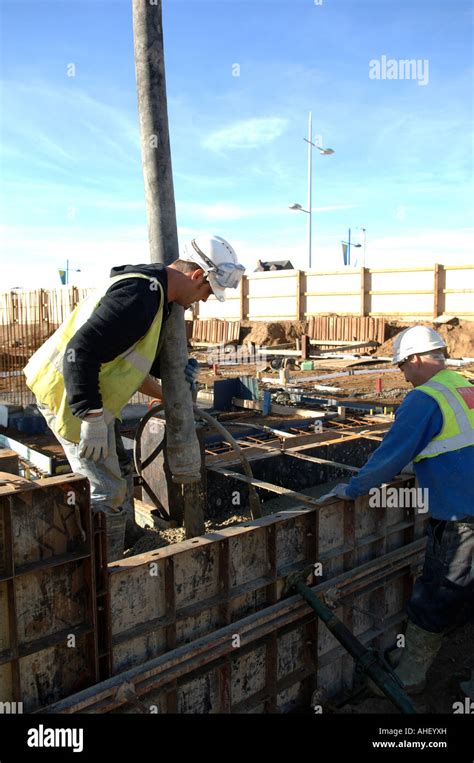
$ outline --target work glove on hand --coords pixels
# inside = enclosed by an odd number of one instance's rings
[[[331,497],[337,497],[341,499],[348,500],[354,500],[346,493],[346,488],[348,487],[348,483],[338,483],[329,493],[322,496],[318,499],[318,502],[322,502]]]
[[[82,420],[81,425],[79,449],[79,457],[97,462],[101,457],[106,458],[108,454],[108,432],[103,413],[97,416],[91,416]]]
[[[189,384],[191,389],[191,391],[195,391],[197,384],[197,378],[199,374],[200,367],[198,361],[194,358],[190,358],[187,363],[184,370],[185,377]]]

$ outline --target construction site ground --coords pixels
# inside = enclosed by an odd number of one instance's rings
[[[368,399],[388,403],[400,403],[413,386],[406,381],[400,370],[388,371],[389,366],[386,362],[370,367],[375,373],[360,375],[353,374],[334,378],[333,374],[346,370],[350,361],[325,359],[315,361],[313,370],[305,372],[293,367],[290,372],[290,384],[299,385],[310,388],[315,384],[333,386],[334,390],[329,393],[315,390],[313,394],[318,397],[328,396],[342,400]],[[419,713],[452,713],[454,701],[464,702],[465,695],[460,687],[460,682],[468,681],[474,673],[474,623],[468,623],[460,627],[444,639],[442,647],[431,669],[426,690],[415,698],[415,707]],[[446,340],[451,358],[474,357],[474,323],[465,322],[461,325],[446,325],[435,327]],[[359,701],[345,704],[341,707],[327,707],[326,711],[349,714],[374,713],[397,713],[396,708],[388,700],[362,695]],[[225,376],[213,374],[212,369],[201,371],[200,380],[208,386],[219,379],[243,375],[255,376],[258,366],[250,364],[222,368]],[[302,334],[301,327],[297,325],[293,331],[283,326],[281,331],[275,328],[269,331],[263,328],[254,331],[248,338],[254,341],[268,342],[274,346],[273,336],[284,342]],[[209,531],[250,518],[234,515],[225,518],[222,523],[209,523]],[[379,347],[376,354],[382,357],[391,356],[393,348],[393,336]],[[264,511],[279,511],[289,499],[279,498],[265,504]],[[263,376],[278,379],[278,372],[274,372],[268,366]],[[474,363],[462,367],[467,376],[473,376]],[[328,380],[311,380],[315,375],[328,375]],[[381,379],[382,391],[377,391],[375,382]],[[401,329],[414,324],[399,324]],[[382,373],[376,374],[378,368]]]
[[[290,370],[289,386],[304,386],[308,388],[308,392],[312,390],[315,397],[329,397],[353,399],[367,396],[374,399],[387,400],[396,403],[401,402],[406,394],[413,387],[404,380],[403,374],[399,370],[387,371],[388,363],[370,367],[375,372],[371,374],[339,376],[333,379],[332,374],[347,371],[347,361],[315,361],[319,364],[311,371]],[[221,371],[217,376],[212,369],[203,369],[200,374],[199,381],[211,388],[214,382],[226,378],[241,376],[256,376],[257,366],[253,364],[240,364],[230,367],[222,367]],[[276,390],[278,386],[279,374],[268,369],[261,374],[266,378],[272,378],[276,381],[274,385],[263,382],[263,386],[268,387],[272,386]],[[327,385],[335,388],[330,392],[325,392],[315,389],[315,385]],[[376,382],[378,378],[382,378],[382,393],[376,393]],[[328,376],[327,382],[323,378],[316,381],[311,380],[315,375]],[[375,373],[376,368],[382,370],[380,374]],[[200,354],[194,353],[198,359]],[[474,364],[468,368],[474,369]]]
[[[260,346],[275,346],[282,343],[292,342],[304,334],[306,325],[304,321],[248,322],[241,322],[241,334],[244,341],[252,342]],[[454,357],[474,357],[474,322],[453,316],[447,316],[435,321],[419,321],[419,323],[433,327],[446,340],[449,356]],[[376,349],[375,354],[380,356],[391,355],[394,337],[402,330],[418,323],[413,321],[409,322],[388,319],[385,330],[386,341]]]
[[[276,355],[270,355],[260,363],[220,364],[217,370],[208,364],[209,350],[194,348],[190,353],[201,362],[199,381],[210,393],[215,382],[234,377],[260,377],[260,387],[290,395],[293,390],[303,390],[308,397],[336,399],[339,403],[359,402],[398,406],[412,388],[398,369],[394,369],[386,359],[376,363],[376,357],[389,358],[392,353],[394,336],[400,329],[412,324],[390,324],[390,337],[372,354],[360,349],[358,358],[348,351],[347,358],[316,358],[310,371],[301,371],[296,364],[291,364],[288,383],[281,383],[279,371],[272,368],[270,361]],[[459,684],[474,676],[474,621],[461,626],[445,637],[442,647],[430,671],[426,690],[415,699],[415,707],[419,713],[453,713],[453,702],[464,701],[465,696]],[[125,551],[125,559],[185,540],[185,529],[164,521],[161,527],[144,529],[140,538]],[[287,325],[280,323],[247,327],[245,340],[268,346],[278,353],[278,343],[288,344],[303,334],[304,324],[300,322]],[[450,358],[474,358],[474,323],[460,322],[455,319],[453,323],[435,327],[446,339]],[[390,713],[398,712],[388,700],[371,697],[362,692],[348,703],[324,706],[324,711],[343,714]],[[62,448],[49,431],[43,435],[25,435],[10,427],[4,433],[56,459],[63,459]],[[222,511],[218,517],[205,519],[205,533],[212,533],[253,520],[248,507],[243,506],[241,510],[236,507]],[[262,425],[278,428],[283,416],[262,416],[255,412],[242,410],[237,419],[249,424]],[[262,503],[262,515],[266,516],[296,505],[295,499],[279,496]],[[19,361],[23,348],[19,346],[6,349],[0,360],[9,371]],[[332,483],[327,483],[301,490],[306,495],[317,497],[330,490]],[[474,378],[474,362],[457,369],[470,378]],[[239,432],[232,428],[232,414],[224,414],[222,421],[229,431]],[[5,380],[0,377],[0,394]],[[331,389],[317,389],[321,385]],[[296,404],[288,399],[288,406]],[[21,366],[25,359],[21,356]]]
[[[459,683],[468,682],[474,673],[474,653],[472,647],[474,640],[474,623],[467,623],[446,635],[442,642],[442,646],[428,674],[426,688],[423,692],[412,699],[416,711],[421,714],[452,714],[454,702],[464,702],[466,697]],[[368,697],[365,693],[361,693],[358,700],[353,700],[339,707],[333,706],[325,709],[330,712],[349,714],[382,714],[395,714],[399,712],[388,699],[376,697]]]
[[[377,347],[346,352],[347,358],[317,358],[313,360],[313,370],[301,371],[298,367],[299,358],[293,358],[297,362],[290,366],[289,387],[301,385],[309,389],[326,384],[335,389],[326,395],[331,397],[364,398],[396,403],[400,403],[411,388],[400,371],[393,368],[387,360],[393,356],[393,340],[401,330],[417,324],[411,322],[392,321],[386,325],[386,341]],[[302,336],[306,324],[301,321],[292,322],[284,321],[269,323],[241,323],[241,340],[247,343],[252,342],[258,347],[267,348],[272,352],[259,363],[221,364],[215,374],[211,365],[205,368],[213,348],[192,352],[203,366],[199,380],[211,388],[214,381],[235,376],[255,376],[259,370],[261,376],[279,381],[279,372],[272,369],[270,362],[278,351],[278,346],[282,344],[286,348]],[[446,341],[448,357],[452,359],[474,358],[474,322],[448,317],[445,324],[423,322],[433,326]],[[474,363],[462,366],[468,375],[474,375]],[[381,392],[376,392],[376,382],[381,379]],[[314,396],[325,397],[324,392],[314,390]],[[275,389],[279,386],[262,382],[263,386]],[[327,380],[323,379],[313,380],[312,376],[328,376]],[[316,355],[316,348],[312,345],[311,354]],[[385,358],[378,365],[376,357]],[[370,371],[370,373],[354,373],[357,371]],[[335,377],[336,373],[347,374]],[[335,353],[337,348],[332,348],[331,352]]]

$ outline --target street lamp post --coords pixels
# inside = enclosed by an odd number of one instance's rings
[[[307,206],[309,214],[308,215],[308,269],[311,270],[312,264],[312,149],[314,144],[312,142],[312,112],[309,112],[308,133],[308,177]]]
[[[350,265],[350,258],[351,246],[356,248],[360,248],[362,244],[355,244],[351,243],[351,230],[349,227],[348,232],[348,241],[341,241],[343,247],[343,251],[344,265]],[[344,252],[344,246],[347,247]]]
[[[313,147],[318,149],[321,155],[330,155],[335,152],[329,148],[325,149],[312,142],[312,112],[309,112],[308,137],[303,139],[308,143],[308,180],[307,203],[307,209],[304,209],[300,204],[294,203],[288,206],[291,209],[306,212],[308,215],[308,269],[311,269],[312,265],[312,149]]]
[[[69,260],[66,260],[65,280],[65,285],[69,285],[69,273],[72,272],[81,272],[81,270],[79,269],[73,269],[69,267]]]

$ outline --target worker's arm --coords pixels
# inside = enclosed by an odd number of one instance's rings
[[[442,427],[443,419],[441,412],[436,402],[430,397],[424,393],[413,390],[406,397],[396,414],[394,423],[380,445],[357,475],[351,479],[346,489],[347,495],[353,499],[368,493],[371,488],[378,486],[393,479],[409,462],[413,460],[440,431]]]
[[[160,306],[160,289],[149,289],[149,280],[132,278],[119,281],[110,288],[86,323],[77,331],[68,344],[64,357],[63,370],[68,403],[74,415],[82,417],[90,410],[100,409],[103,405],[99,387],[99,371],[102,364],[112,360],[128,349],[146,334],[152,323]],[[164,269],[156,274],[163,286],[166,300],[167,286],[166,272]]]
[[[142,385],[138,391],[143,394],[159,400],[163,400],[163,394],[162,387],[152,375],[148,375],[145,379]]]

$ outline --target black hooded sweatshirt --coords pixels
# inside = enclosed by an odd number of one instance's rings
[[[71,339],[67,346],[63,364],[63,372],[68,403],[74,416],[83,417],[89,410],[103,407],[99,387],[99,373],[101,365],[112,360],[128,349],[145,335],[159,310],[161,297],[159,288],[150,289],[150,281],[138,278],[129,278],[112,284],[90,317]],[[137,272],[153,277],[161,284],[164,293],[163,326],[170,314],[171,306],[167,299],[167,287],[168,283],[166,266],[156,264],[126,265],[112,268],[110,277]],[[160,377],[159,358],[157,355],[149,373],[155,377]],[[74,362],[67,362],[68,357],[74,357]],[[74,355],[68,354],[67,350],[74,350]]]

